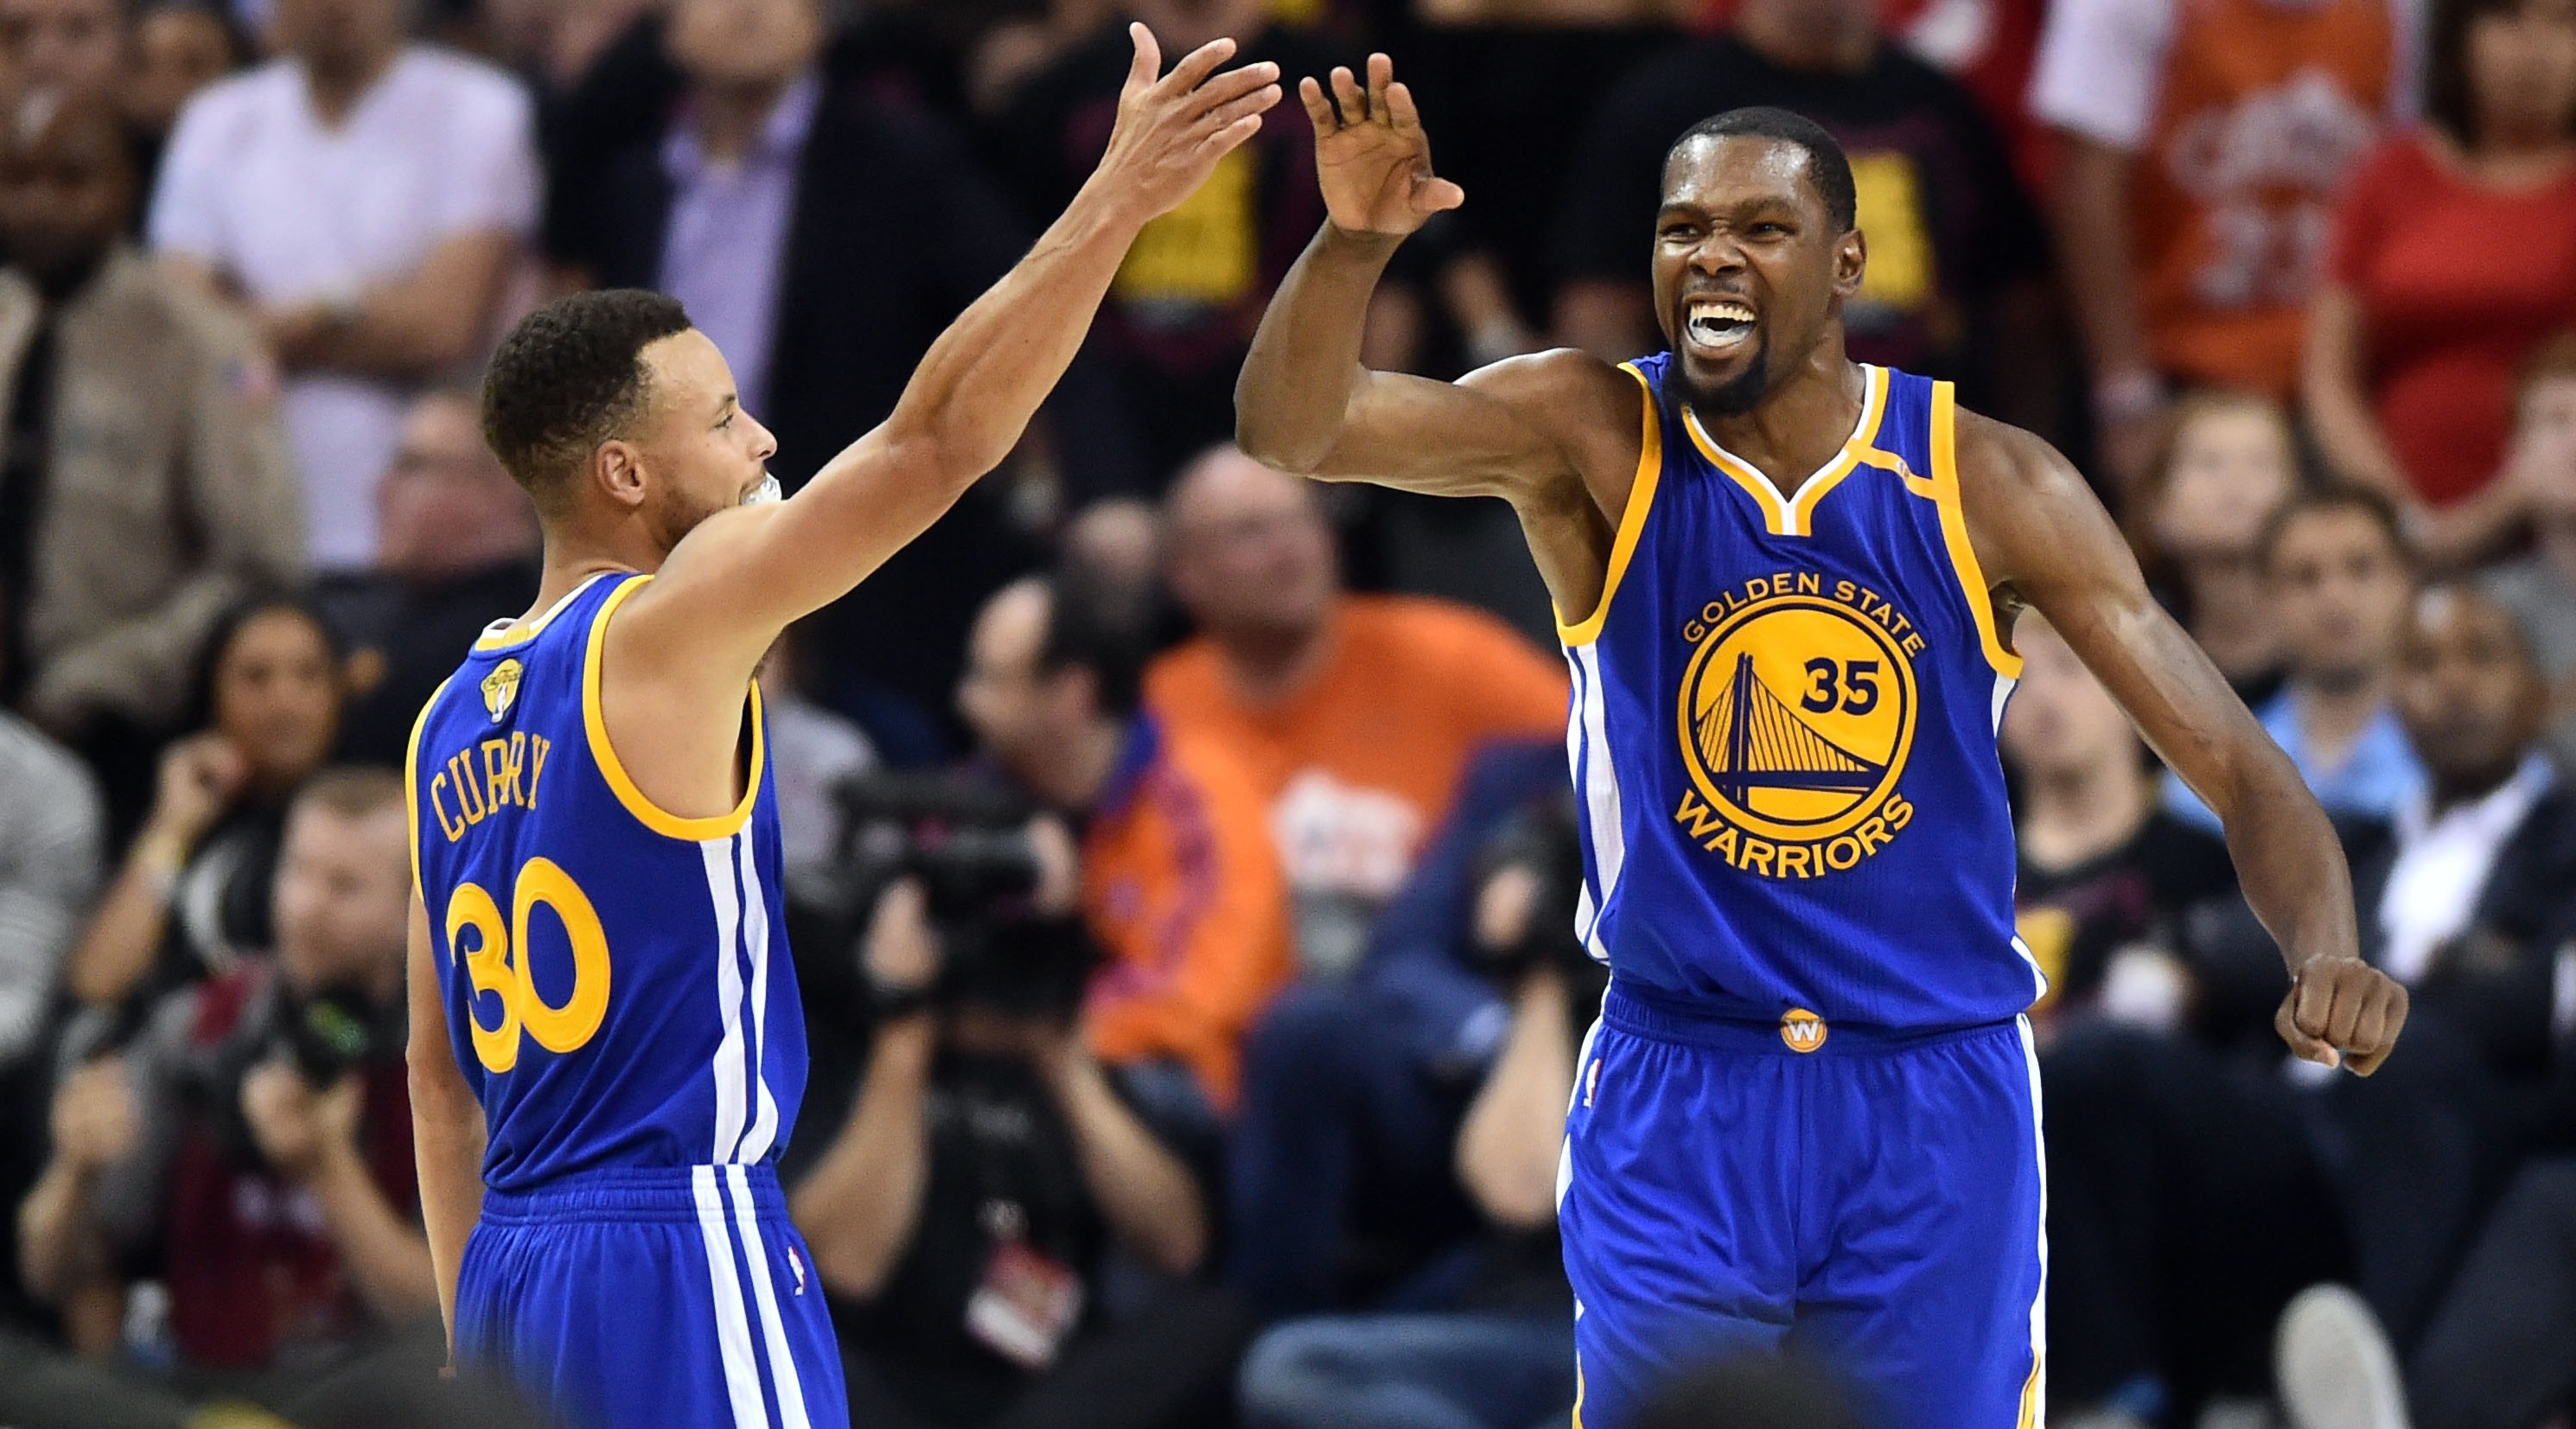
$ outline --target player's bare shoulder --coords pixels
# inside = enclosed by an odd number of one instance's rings
[[[1459,385],[1502,402],[1561,453],[1591,502],[1614,526],[1620,517],[1647,441],[1646,387],[1629,372],[1579,348],[1557,348],[1504,359],[1465,375]]]
[[[2027,585],[2113,554],[2124,563],[2132,559],[2116,527],[2077,467],[2045,439],[2024,429],[1960,408],[1956,416],[1954,451],[1960,501],[1971,541],[1987,578],[1997,586]]]

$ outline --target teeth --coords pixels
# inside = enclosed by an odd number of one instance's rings
[[[1690,321],[1714,320],[1724,322],[1751,323],[1756,315],[1748,305],[1730,300],[1700,299],[1691,301],[1687,311]]]

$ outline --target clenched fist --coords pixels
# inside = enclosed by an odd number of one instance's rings
[[[2356,957],[2317,957],[2301,966],[2276,1016],[2276,1028],[2296,1056],[2330,1067],[2345,1066],[2360,1076],[2374,1073],[2394,1046],[2408,1014],[2409,996],[2404,986]]]

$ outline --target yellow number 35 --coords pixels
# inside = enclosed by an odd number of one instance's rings
[[[497,1027],[483,1027],[469,999],[468,1014],[473,1045],[482,1064],[494,1074],[510,1072],[517,1060],[522,1030],[545,1049],[560,1054],[579,1049],[595,1034],[607,1010],[612,964],[603,927],[592,902],[569,874],[548,858],[536,857],[522,865],[515,879],[511,916],[506,926],[493,896],[476,882],[461,882],[451,897],[444,920],[451,958],[461,953],[475,994],[497,994],[503,1011]],[[550,1006],[536,990],[528,956],[531,912],[541,903],[555,912],[570,942],[574,972],[572,992],[561,1006]],[[475,947],[465,950],[458,935],[469,928],[477,935]]]

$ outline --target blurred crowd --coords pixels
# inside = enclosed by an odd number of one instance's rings
[[[2262,1425],[2277,1321],[2308,1286],[2347,1284],[2396,1346],[2423,1429],[2539,1429],[2576,1413],[2576,145],[2576,0],[0,0],[0,1206],[0,1423],[506,1422],[444,1384],[401,1069],[408,818],[399,775],[414,714],[487,623],[525,610],[539,574],[534,514],[482,443],[475,382],[497,333],[546,295],[592,284],[666,290],[727,353],[789,490],[887,413],[923,349],[1057,211],[1106,145],[1134,16],[1174,55],[1223,34],[1296,77],[1390,51],[1467,203],[1408,243],[1369,317],[1368,362],[1440,376],[1556,344],[1622,359],[1657,348],[1645,266],[1665,146],[1713,111],[1775,103],[1817,118],[1850,150],[1871,261],[1846,317],[1853,356],[1956,380],[1971,405],[2045,434],[2085,465],[2166,602],[2304,772],[2346,837],[2365,952],[2415,994],[2405,1044],[2369,1081],[2288,1063],[2270,1023],[2285,980],[2211,819],[2038,616],[2014,632],[2028,669],[2000,733],[2020,824],[2020,935],[2046,971],[2050,1389],[2059,1426]],[[1232,383],[1266,296],[1321,220],[1306,115],[1292,103],[1131,250],[1087,349],[1007,464],[852,596],[791,630],[764,670],[813,1079],[783,1170],[863,1425],[1507,1429],[1563,1422],[1578,1393],[1552,1222],[1562,1120],[1604,974],[1571,939],[1577,872],[1551,614],[1507,508],[1301,483],[1231,449]],[[1677,1389],[1670,1425],[1846,1424],[1799,1379],[1728,1370]]]

